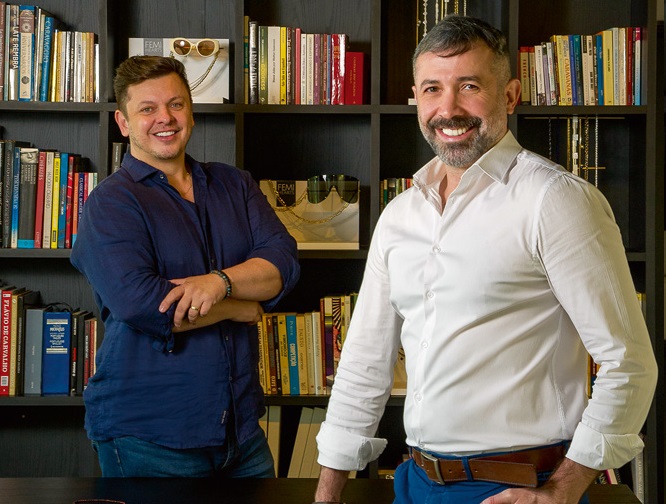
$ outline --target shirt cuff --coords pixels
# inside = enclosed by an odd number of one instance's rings
[[[387,445],[387,440],[380,438],[371,438],[351,433],[323,422],[316,438],[319,452],[318,463],[323,466],[334,469],[348,471],[363,470],[369,462],[377,459]]]
[[[629,462],[642,451],[645,445],[638,434],[603,434],[579,422],[567,454],[567,458],[592,469],[601,470],[612,468],[618,468]]]

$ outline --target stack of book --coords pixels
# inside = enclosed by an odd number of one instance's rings
[[[260,359],[259,364],[259,373],[262,386],[266,395],[325,395],[328,391],[327,381],[334,376],[353,310],[357,294],[334,296],[326,296],[320,300],[320,310],[304,313],[281,312],[264,314],[258,326]]]
[[[380,187],[380,211],[382,211],[385,207],[394,197],[412,186],[413,180],[410,178],[403,178],[389,177],[389,178],[381,180]]]
[[[613,27],[591,35],[552,35],[549,40],[533,46],[520,46],[518,58],[518,65],[522,87],[521,103],[535,105],[584,105],[588,106],[603,105],[645,105],[645,81],[647,46],[644,42],[645,30],[641,27]]]
[[[0,388],[0,396],[81,395],[95,371],[94,363],[97,346],[97,319],[91,312],[83,310],[71,310],[68,306],[61,304],[43,305],[39,291],[0,282]]]
[[[98,73],[98,45],[95,41],[95,33],[66,30],[54,15],[38,6],[22,4],[18,5],[0,1],[0,100],[71,102],[99,102],[97,79]]]
[[[349,50],[349,42],[347,34],[305,33],[300,27],[272,26],[260,25],[246,17],[245,42],[246,102],[252,104],[307,104],[334,105],[366,103],[368,71],[365,53]]]
[[[26,142],[10,140],[0,140],[0,177],[2,181],[0,192],[2,204],[0,211],[2,248],[70,248],[76,239],[79,219],[85,202],[89,194],[97,183],[97,173],[91,171],[89,160],[77,154],[36,148],[31,146]]]

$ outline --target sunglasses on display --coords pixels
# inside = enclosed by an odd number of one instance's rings
[[[176,38],[172,40],[171,45],[172,52],[180,56],[188,56],[194,48],[202,57],[207,57],[214,56],[220,49],[218,41],[213,39],[202,39],[195,43],[185,38]]]
[[[307,197],[309,202],[315,204],[324,201],[334,187],[337,193],[342,200],[350,204],[354,203],[358,200],[359,188],[359,180],[355,177],[344,175],[317,175],[307,179]]]

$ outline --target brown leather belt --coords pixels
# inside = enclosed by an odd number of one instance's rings
[[[430,480],[442,484],[465,481],[484,481],[518,486],[531,487],[537,487],[537,473],[550,471],[554,470],[565,456],[565,448],[562,444],[547,447],[517,451],[501,455],[465,457],[469,467],[469,473],[465,468],[463,459],[449,459],[439,458],[415,448],[411,448],[411,456],[419,467],[423,469]]]

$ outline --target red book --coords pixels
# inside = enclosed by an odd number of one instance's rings
[[[38,160],[36,195],[35,220],[34,242],[34,248],[42,248],[42,234],[43,230],[44,208],[45,179],[46,171],[46,152],[41,150],[40,149]]]
[[[11,322],[12,300],[12,294],[16,287],[7,285],[2,287],[0,294],[0,396],[9,396],[9,391],[11,343]]]
[[[345,104],[352,105],[358,105],[366,103],[367,85],[368,71],[366,58],[364,53],[360,52],[347,51],[345,59]]]
[[[340,105],[345,103],[345,66],[347,39],[347,34],[332,34],[332,50],[331,73],[331,105]]]
[[[69,164],[70,168],[68,172],[66,189],[65,212],[65,235],[64,248],[71,248],[72,242],[72,231],[73,209],[74,185],[74,172],[79,169],[78,156],[70,154],[69,159]]]

